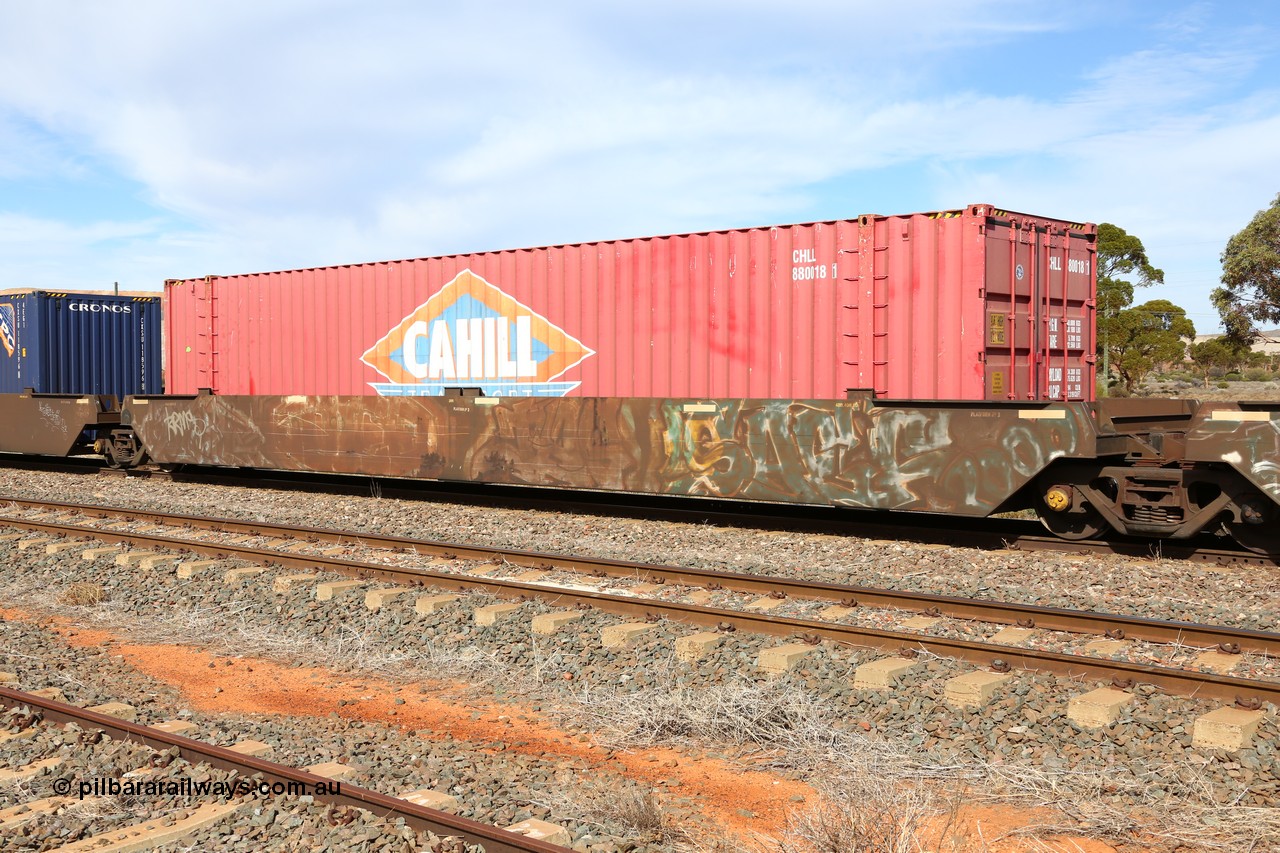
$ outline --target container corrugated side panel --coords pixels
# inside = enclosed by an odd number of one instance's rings
[[[15,355],[8,356],[3,391],[12,392],[31,387],[40,393],[129,395],[162,391],[161,305],[158,297],[132,297],[91,294],[32,292],[21,298],[4,302],[16,310],[18,339]]]
[[[833,333],[836,323],[835,282],[790,279],[796,250],[812,255],[816,233],[834,262],[834,229],[828,224],[701,235],[687,235],[421,260],[215,278],[202,297],[199,281],[169,285],[170,390],[189,394],[201,386],[191,375],[212,376],[220,393],[370,393],[369,383],[382,379],[359,361],[360,354],[464,269],[472,271],[546,320],[548,345],[554,349],[574,337],[593,353],[560,380],[581,381],[574,394],[608,396],[707,396],[734,393],[759,396],[830,396],[843,394]],[[202,338],[191,312],[211,313],[215,321],[209,341]],[[476,384],[460,377],[453,385]]]
[[[203,358],[197,325],[202,303],[197,294],[197,288],[203,282],[189,281],[166,281],[164,292],[164,337],[165,359],[164,388],[171,394],[194,394],[199,386],[197,379],[200,364]]]
[[[425,370],[427,348],[436,346],[435,321],[445,321],[452,361],[442,356],[439,364],[469,366],[459,351],[457,317],[501,316],[514,355],[517,327],[504,311],[534,315],[539,347],[583,354],[582,361],[550,377],[515,384],[503,394],[540,390],[577,396],[842,397],[847,388],[873,388],[883,396],[928,399],[1005,399],[1009,389],[991,395],[987,380],[988,264],[1000,229],[983,206],[962,211],[737,230],[213,278],[171,288],[197,316],[194,320],[169,313],[172,392],[189,393],[206,384],[223,394],[353,394],[422,392],[422,381],[407,374],[400,345],[415,316],[423,322],[414,367]],[[490,357],[481,376],[433,374],[424,380],[441,386],[498,388]],[[1042,369],[1043,351],[1027,348],[1014,354],[1018,368]],[[443,312],[430,300],[448,286],[451,309]],[[377,371],[360,360],[385,338],[387,351],[373,356]],[[484,346],[492,348],[492,327],[485,326]],[[178,365],[187,345],[197,355]],[[1035,317],[1019,315],[1015,323],[1035,323]]]
[[[862,307],[873,316],[870,331],[875,341],[868,354],[873,363],[874,389],[883,396],[916,399],[981,399],[983,393],[980,332],[983,281],[973,273],[981,268],[983,244],[966,233],[966,222],[958,217],[914,216],[878,218],[873,228],[873,285],[868,288],[871,303]]]
[[[157,297],[88,296],[71,293],[64,295],[49,295],[43,300],[41,322],[45,344],[44,389],[47,393],[128,395],[160,393],[162,389],[161,340],[161,300]]]

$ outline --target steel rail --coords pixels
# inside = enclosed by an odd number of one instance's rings
[[[399,549],[421,554],[484,560],[498,560],[529,568],[555,568],[584,573],[705,587],[713,583],[730,590],[767,595],[778,591],[790,598],[804,598],[913,611],[936,610],[940,616],[1103,636],[1122,631],[1125,638],[1160,643],[1179,643],[1206,647],[1236,644],[1243,650],[1280,656],[1280,633],[1187,622],[914,592],[759,575],[545,553],[307,527],[63,503],[0,498],[0,502],[33,508],[47,508],[99,517],[127,516],[136,520],[254,535],[303,536],[323,542]],[[0,515],[0,523],[16,524],[18,520]]]
[[[35,461],[0,454],[0,464],[15,468],[156,478],[235,487],[259,487],[367,495],[374,484],[383,497],[464,502],[474,505],[632,517],[844,535],[977,548],[996,548],[1148,558],[1155,557],[1230,566],[1278,567],[1280,558],[1239,549],[1152,539],[1122,538],[1070,541],[1046,534],[1036,521],[992,517],[959,519],[925,513],[893,513],[828,506],[739,501],[702,496],[652,495],[618,492],[567,492],[546,487],[428,481],[253,469],[250,480],[243,470],[197,469],[174,473],[144,469],[113,469],[89,460]]]
[[[517,581],[384,565],[319,556],[36,521],[0,518],[0,523],[72,537],[83,537],[237,559],[262,565],[330,572],[362,578],[383,580],[400,585],[419,585],[466,591],[482,590],[506,598],[538,598],[556,604],[582,604],[607,612],[649,620],[664,616],[675,621],[771,636],[797,636],[829,640],[844,645],[894,651],[908,648],[988,666],[998,659],[1020,670],[1049,673],[1074,679],[1123,680],[1150,684],[1177,695],[1225,700],[1254,698],[1280,704],[1280,682],[1262,681],[1124,661],[1097,659],[1033,649],[892,631],[634,597],[569,589]]]
[[[333,785],[333,780],[303,770],[235,752],[229,749],[123,720],[118,718],[0,686],[0,706],[11,708],[25,706],[38,710],[44,719],[56,723],[74,723],[82,728],[100,730],[114,739],[131,741],[157,749],[177,748],[181,757],[193,764],[204,763],[216,768],[237,772],[245,776],[260,774],[271,783],[299,784],[314,792],[318,784]],[[339,793],[314,794],[316,799],[333,805],[365,809],[380,817],[402,818],[413,829],[443,835],[460,836],[469,844],[483,844],[486,853],[566,853],[568,848],[509,832],[502,829],[433,809],[341,781]]]

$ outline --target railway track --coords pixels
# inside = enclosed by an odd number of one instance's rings
[[[8,500],[9,505],[23,512],[0,516],[0,524],[74,541],[90,538],[163,553],[191,553],[257,565],[335,574],[396,585],[383,597],[387,600],[429,587],[461,591],[482,591],[508,598],[538,598],[558,606],[584,606],[640,620],[667,619],[726,632],[739,631],[883,650],[900,659],[923,653],[967,661],[997,671],[1047,672],[1071,678],[1154,685],[1172,694],[1239,702],[1250,707],[1280,700],[1280,682],[1202,671],[1206,661],[1199,655],[1189,668],[1081,655],[1011,644],[999,636],[975,640],[847,623],[862,607],[897,608],[914,614],[906,623],[924,629],[941,617],[1016,627],[1019,631],[1052,630],[1105,636],[1108,645],[1131,641],[1203,647],[1216,663],[1231,665],[1242,651],[1273,658],[1280,649],[1280,635],[1268,632],[832,584],[518,551],[260,523],[49,502]],[[810,600],[823,607],[821,614],[785,616],[768,612],[790,598]],[[762,596],[742,607],[712,606],[705,602],[721,589]],[[397,565],[411,554],[420,565]],[[697,587],[693,593],[673,595],[683,587]],[[558,577],[563,570],[573,572],[576,580]],[[1116,646],[1106,645],[1103,654],[1116,653]],[[623,587],[610,588],[600,578]]]
[[[1207,534],[1189,542],[1116,539],[1069,541],[1047,534],[1037,520],[997,517],[959,520],[944,516],[901,514],[889,520],[874,512],[863,513],[831,507],[732,501],[703,497],[652,496],[607,492],[562,491],[544,488],[388,479],[245,469],[186,469],[168,472],[158,468],[114,469],[91,457],[39,460],[0,454],[0,465],[18,469],[109,476],[152,478],[186,483],[310,491],[404,499],[460,502],[476,505],[629,517],[896,540],[961,547],[1175,559],[1224,566],[1276,568],[1280,563],[1276,556],[1251,552]]]
[[[310,796],[316,805],[326,807],[331,825],[353,819],[345,810],[358,809],[377,817],[390,833],[398,821],[418,832],[457,837],[469,844],[482,845],[486,853],[565,853],[566,847],[423,806],[405,797],[394,797],[342,781],[343,765],[331,764],[301,769],[254,756],[264,744],[246,743],[228,748],[186,737],[177,732],[191,726],[180,721],[146,727],[118,716],[131,708],[121,702],[95,710],[82,708],[42,695],[0,686],[0,708],[19,711],[13,730],[0,734],[0,751],[7,742],[36,737],[41,727],[72,724],[82,731],[70,753],[62,748],[54,755],[18,766],[0,768],[0,777],[12,784],[49,781],[53,796],[33,798],[0,810],[0,835],[15,831],[32,820],[52,817],[85,798],[87,785],[90,798],[110,796],[107,782],[133,781],[140,785],[179,786],[179,791],[195,790],[193,785],[180,786],[170,773],[161,781],[153,778],[175,761],[187,763],[182,772],[187,781],[200,766],[233,773],[226,783],[236,787],[234,794],[222,793],[199,798],[161,818],[72,840],[66,850],[141,851],[195,836],[216,845],[219,825],[252,808],[252,794]],[[85,757],[77,754],[101,745],[95,731],[116,742],[129,742],[149,748],[150,754],[142,767],[119,767],[109,779],[78,779],[74,788],[65,773],[51,780],[52,773]],[[410,792],[407,796],[423,799],[424,792]]]

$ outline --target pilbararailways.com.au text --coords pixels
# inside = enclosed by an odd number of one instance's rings
[[[147,798],[178,796],[197,798],[230,800],[236,797],[288,795],[299,796],[332,796],[341,794],[341,781],[330,780],[311,783],[296,781],[281,781],[271,782],[246,778],[229,780],[194,780],[188,777],[160,779],[120,779],[107,777],[80,781],[57,779],[52,784],[55,795],[66,796],[76,792],[79,798],[102,796],[127,796]]]

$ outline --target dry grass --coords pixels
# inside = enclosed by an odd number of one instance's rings
[[[754,683],[739,681],[720,685],[695,688],[660,688],[628,694],[585,688],[565,715],[570,723],[594,731],[601,744],[616,749],[670,744],[727,747],[751,759],[753,767],[798,770],[849,765],[869,773],[900,776],[905,772],[912,778],[957,778],[964,774],[959,766],[932,764],[886,741],[869,739],[843,725],[844,714],[818,699],[781,682]]]
[[[1055,770],[1023,765],[988,765],[983,768],[983,795],[988,801],[1051,809],[1062,819],[1019,830],[1018,835],[1068,833],[1111,839],[1159,842],[1172,849],[1242,851],[1280,850],[1280,808],[1247,806],[1219,800],[1220,792],[1194,764],[1148,766],[1145,776],[1125,779],[1118,774],[1099,770],[1081,771]]]
[[[939,853],[955,851],[975,851],[980,848],[958,829],[959,799],[942,800],[930,785],[902,784],[875,778],[856,776],[831,780],[819,786],[819,801],[792,813],[784,836],[777,846],[779,853]]]
[[[755,767],[800,770],[811,779],[839,779],[837,787],[826,786],[821,804],[797,812],[783,849],[787,853],[817,853],[828,850],[975,850],[973,841],[954,832],[954,823],[946,819],[961,801],[1046,808],[1060,819],[1019,830],[1021,836],[1070,834],[1196,850],[1255,851],[1280,849],[1280,809],[1252,807],[1216,800],[1221,793],[1194,764],[1149,765],[1141,775],[1129,776],[1103,769],[1076,771],[1018,762],[947,764],[928,761],[921,753],[847,729],[838,710],[783,685],[740,682],[694,690],[679,688],[628,694],[586,689],[566,714],[568,721],[593,732],[602,744],[619,750],[669,744],[718,748],[732,746]],[[921,825],[933,832],[938,818],[948,830],[942,835],[920,834]],[[867,831],[875,826],[886,830],[880,837]]]
[[[624,693],[588,685],[560,712],[562,722],[591,733],[599,743],[616,749],[685,744],[740,755],[755,768],[799,771],[811,779],[844,779],[845,791],[826,792],[821,804],[798,811],[782,850],[791,853],[840,849],[899,850],[914,833],[920,846],[934,843],[916,830],[924,810],[946,815],[962,788],[971,801],[1047,808],[1059,818],[1019,831],[1032,837],[1063,833],[1197,850],[1263,851],[1280,848],[1280,810],[1220,801],[1221,793],[1197,766],[1164,764],[1122,774],[1101,769],[1080,772],[1027,763],[936,763],[919,753],[847,728],[847,712],[780,683],[733,682],[713,687],[684,688],[655,661],[655,689]],[[193,644],[218,653],[246,655],[368,673],[392,679],[458,679],[556,700],[544,684],[563,668],[558,658],[535,649],[534,666],[517,668],[491,653],[442,640],[409,651],[389,649],[372,631],[376,614],[361,615],[318,636],[287,622],[266,622],[244,602],[141,616],[110,599],[77,606],[73,616],[85,626],[118,629],[151,642]],[[657,832],[662,823],[657,803],[639,793],[609,806],[617,813],[600,814],[599,821]],[[67,616],[58,594],[74,585],[70,579],[35,590],[16,581],[0,589],[0,599]],[[859,840],[869,826],[893,830],[888,837]],[[884,810],[903,816],[899,822],[874,816]],[[859,779],[877,780],[874,792],[860,786]],[[672,842],[681,849],[696,849],[695,842]],[[835,843],[879,846],[837,848]]]
[[[74,617],[79,624],[91,628],[111,630],[149,644],[180,644],[197,646],[215,654],[254,657],[371,674],[389,678],[428,678],[489,679],[505,677],[509,669],[507,663],[482,650],[445,643],[430,643],[412,650],[395,649],[375,635],[376,613],[369,612],[333,626],[319,636],[291,621],[266,622],[254,612],[257,604],[247,601],[228,601],[212,607],[195,606],[176,609],[158,609],[145,615],[130,611],[126,603],[107,599],[90,604],[67,601],[67,591],[86,584],[51,585],[37,590],[13,582],[0,588],[0,599],[45,612]],[[67,604],[79,608],[68,614]]]
[[[571,815],[598,828],[602,833],[637,844],[659,844],[669,849],[691,850],[694,839],[681,822],[666,809],[652,789],[624,780],[619,780],[603,788],[595,787],[584,790],[581,785],[567,784],[548,794],[550,799],[541,803],[558,813]]]
[[[99,585],[85,582],[71,583],[62,590],[57,599],[59,603],[74,606],[93,606],[104,602],[107,598],[105,590]]]

